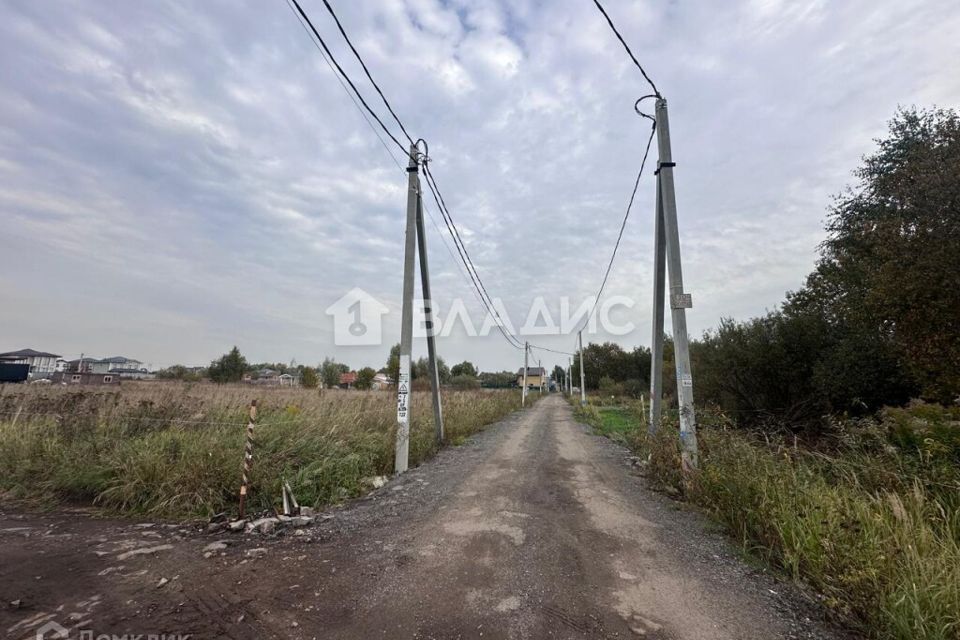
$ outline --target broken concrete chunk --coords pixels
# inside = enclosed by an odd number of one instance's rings
[[[375,489],[382,487],[387,484],[389,480],[389,476],[373,476],[373,477],[364,478],[363,482],[369,485]]]
[[[246,527],[247,521],[246,519],[241,519],[230,522],[228,526],[231,531],[236,532],[242,531]]]
[[[226,522],[213,522],[208,524],[206,528],[206,533],[215,533],[223,530],[227,528],[229,524]]]
[[[145,547],[136,549],[122,553],[117,556],[117,559],[124,560],[134,556],[152,554],[160,551],[172,549],[172,545],[168,544],[151,547]]]
[[[268,552],[267,548],[259,547],[261,548],[253,548],[246,551],[245,554],[248,557],[254,558],[263,556]]]
[[[306,526],[312,523],[314,519],[312,517],[302,516],[295,516],[287,519],[286,524],[292,527],[301,527]]]
[[[280,520],[274,517],[268,517],[266,518],[261,518],[248,523],[246,526],[246,532],[256,532],[264,534],[268,534],[273,533]]]
[[[213,552],[220,551],[226,549],[228,545],[225,542],[219,541],[208,544],[204,547],[203,552]]]

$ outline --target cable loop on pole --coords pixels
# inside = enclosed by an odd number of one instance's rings
[[[419,138],[414,144],[418,154],[415,160],[425,165],[426,165],[429,159],[428,150],[428,144],[425,139]],[[420,151],[420,146],[422,142],[423,148],[423,152]]]
[[[648,119],[652,121],[656,126],[656,121],[655,117],[640,110],[640,106],[643,101],[649,99],[658,99],[661,97],[656,94],[650,94],[643,96],[636,101],[634,107],[635,112],[640,116]]]

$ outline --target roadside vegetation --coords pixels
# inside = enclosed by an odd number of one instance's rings
[[[624,443],[640,456],[645,474],[667,492],[700,505],[725,526],[746,551],[782,568],[823,595],[825,603],[845,620],[876,638],[947,640],[960,638],[960,270],[960,117],[955,111],[904,109],[895,114],[887,136],[854,174],[859,183],[837,197],[830,209],[820,259],[803,287],[761,318],[726,320],[690,345],[698,415],[700,468],[694,475],[682,479],[676,416],[667,415],[658,434],[649,437],[640,399],[649,388],[650,358],[645,347],[627,351],[610,342],[584,348],[586,383],[592,402],[578,412],[597,432]],[[665,407],[676,407],[673,345],[667,340],[664,359]],[[574,381],[580,377],[575,356]]]
[[[249,402],[255,397],[259,400],[248,509],[265,509],[280,503],[280,480],[286,477],[301,504],[321,507],[357,496],[370,489],[367,479],[393,472],[396,393],[282,388],[259,389],[238,385],[168,383],[127,383],[114,390],[12,386],[0,387],[0,496],[42,504],[64,502],[96,506],[112,512],[174,518],[199,517],[236,509]],[[446,440],[454,445],[520,407],[520,391],[443,391]],[[412,394],[410,465],[418,465],[436,452],[429,392]]]
[[[704,410],[699,413],[700,472],[685,481],[681,476],[677,420],[669,417],[656,436],[648,436],[639,401],[625,401],[612,406],[608,396],[578,410],[579,417],[601,433],[630,447],[643,461],[644,474],[667,493],[697,503],[723,524],[745,551],[783,569],[824,596],[824,603],[848,622],[877,638],[952,639],[960,637],[960,409],[923,404],[883,411],[876,417],[838,421],[814,446],[786,434],[778,436],[742,429],[720,410]]]

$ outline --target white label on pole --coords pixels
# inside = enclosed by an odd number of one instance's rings
[[[683,374],[681,378],[681,383],[683,387],[688,387],[692,388],[692,378],[691,374]]]
[[[397,415],[398,423],[407,424],[409,416],[410,369],[410,355],[400,356],[400,368],[398,378],[398,392]]]

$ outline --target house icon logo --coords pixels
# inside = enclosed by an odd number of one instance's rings
[[[49,621],[37,629],[35,636],[36,640],[46,640],[65,639],[69,638],[69,633],[68,629],[53,621]]]
[[[388,307],[360,288],[353,288],[326,309],[326,313],[333,316],[334,324],[334,343],[339,346],[376,345],[382,344],[382,315],[388,312]]]

